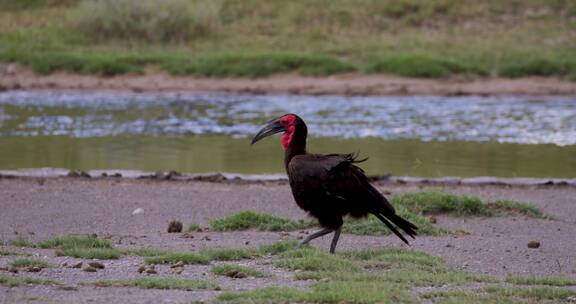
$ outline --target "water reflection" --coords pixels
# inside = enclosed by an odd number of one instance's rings
[[[7,169],[50,167],[88,169],[136,169],[150,171],[175,169],[184,172],[283,173],[282,152],[278,138],[272,138],[262,141],[258,146],[250,147],[248,139],[217,135],[191,136],[124,136],[85,138],[73,138],[64,136],[12,137],[0,137],[0,168]],[[376,175],[385,174],[438,177],[445,176],[559,177],[576,178],[576,146],[560,147],[553,145],[529,145],[467,142],[424,142],[416,140],[398,140],[388,141],[377,138],[353,139],[331,138],[314,138],[309,141],[310,151],[315,152],[360,152],[362,156],[368,156],[369,160],[361,165],[369,174]]]
[[[202,134],[222,134],[245,136],[253,133],[262,122],[274,116],[288,112],[295,112],[305,118],[313,136],[354,138],[363,137],[379,137],[385,139],[417,139],[425,141],[491,141],[511,143],[571,145],[576,144],[576,99],[568,97],[481,97],[477,96],[455,97],[400,97],[278,96],[201,95],[170,93],[155,93],[57,92],[25,92],[14,91],[0,93],[0,135],[9,136],[62,135],[77,137],[93,137],[129,134],[162,135]]]

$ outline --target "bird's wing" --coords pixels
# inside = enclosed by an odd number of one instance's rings
[[[314,154],[303,155],[295,156],[291,161],[288,168],[288,174],[290,175],[291,185],[298,187],[300,191],[313,192],[323,191],[325,196],[344,201],[350,204],[349,208],[356,208],[360,211],[368,212],[395,213],[394,209],[382,194],[369,183],[362,169],[353,164],[364,160],[358,160],[351,154],[330,154],[326,155]]]

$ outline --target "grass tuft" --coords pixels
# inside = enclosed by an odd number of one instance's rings
[[[536,218],[550,218],[537,208],[531,205],[525,203],[507,200],[500,200],[493,202],[483,203],[480,198],[472,196],[458,195],[441,192],[424,191],[420,192],[406,193],[394,196],[392,200],[393,205],[406,207],[410,212],[418,214],[445,214],[455,216],[496,216],[510,214],[519,214]]]
[[[358,271],[360,268],[353,263],[339,256],[330,254],[321,250],[313,248],[303,248],[301,249],[295,249],[281,254],[280,259],[277,260],[275,264],[276,266],[292,270],[309,271],[320,271],[324,272],[329,271],[333,272],[342,271]]]
[[[258,251],[253,249],[247,248],[215,248],[213,249],[207,249],[200,251],[200,254],[207,257],[209,260],[218,261],[229,261],[234,260],[247,259],[252,258],[258,255]]]
[[[99,239],[95,237],[87,236],[62,236],[64,237],[59,237],[49,240],[41,242],[37,245],[41,248],[57,248],[61,249],[72,248],[107,248],[109,249],[113,247],[110,241],[106,240]]]
[[[384,73],[396,74],[401,76],[412,77],[437,78],[446,77],[455,74],[467,74],[486,75],[487,73],[479,67],[474,66],[453,60],[433,57],[429,55],[391,55],[383,57],[374,58],[367,63],[364,68],[364,72],[369,74]]]
[[[335,58],[323,55],[309,55],[293,53],[275,53],[247,54],[230,54],[208,55],[192,59],[178,60],[166,63],[163,67],[170,73],[176,75],[194,75],[212,77],[263,77],[278,73],[284,73],[297,71],[304,75],[319,76],[351,71],[353,67],[340,61]]]
[[[99,259],[103,260],[108,259],[116,259],[120,258],[122,254],[119,250],[112,248],[65,248],[56,250],[56,256],[68,256],[77,258],[94,259]]]
[[[515,201],[507,200],[498,200],[486,204],[487,208],[491,209],[497,212],[504,213],[518,214],[530,217],[537,218],[548,219],[552,219],[553,217],[549,215],[544,213],[536,207],[528,204]]]
[[[17,268],[24,267],[36,267],[41,269],[50,267],[50,266],[47,262],[39,260],[31,259],[17,259],[13,261],[12,261],[10,265]]]
[[[505,282],[518,285],[540,285],[561,286],[576,286],[576,280],[574,279],[562,277],[547,277],[532,276],[528,277],[506,277]]]
[[[9,245],[19,247],[32,247],[30,248],[36,247],[36,244],[33,242],[27,239],[21,238],[17,238],[19,239],[14,239],[9,241]]]
[[[19,277],[0,275],[0,285],[10,286],[11,287],[29,285],[59,285],[59,283],[53,280],[41,279],[26,277]]]
[[[150,264],[174,264],[180,262],[187,264],[209,264],[210,260],[207,256],[201,254],[195,253],[172,252],[174,253],[168,253],[163,255],[155,256],[148,257],[144,259],[145,263]]]
[[[314,224],[310,221],[301,220],[297,221],[283,218],[268,214],[249,211],[244,211],[223,218],[210,221],[210,228],[216,231],[231,231],[238,230],[257,229],[263,231],[290,231],[309,228]]]
[[[249,267],[231,264],[224,264],[215,266],[210,270],[215,274],[234,278],[250,276],[251,277],[266,277],[267,275],[255,269]]]
[[[220,289],[216,284],[202,280],[193,280],[165,277],[148,277],[144,278],[138,278],[126,280],[107,280],[83,283],[83,285],[91,285],[101,287],[136,287],[146,289],[172,289],[185,290],[208,289]]]
[[[111,40],[116,39],[133,40],[149,42],[176,42],[189,40],[195,36],[209,32],[210,28],[218,22],[219,6],[217,2],[201,1],[192,2],[185,0],[143,0],[139,1],[125,0],[84,0],[72,13],[71,28],[98,40]]]
[[[42,242],[37,245],[41,248],[52,248],[56,249],[56,255],[63,256],[69,256],[78,258],[101,259],[117,259],[123,254],[117,249],[113,248],[111,241],[99,239],[89,236],[64,236]]]
[[[0,251],[0,256],[27,256],[31,254],[26,253],[16,252],[1,250]]]

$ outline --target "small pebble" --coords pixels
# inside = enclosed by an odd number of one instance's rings
[[[528,241],[527,247],[529,248],[536,249],[534,248],[539,248],[541,244],[540,243],[539,241],[530,241],[529,243]]]
[[[182,222],[173,220],[169,224],[167,232],[170,233],[181,233],[183,229],[183,225]]]
[[[142,273],[147,269],[146,266],[141,266],[138,268],[138,272],[141,273]]]
[[[145,273],[150,274],[157,274],[157,271],[156,270],[152,268],[149,268],[145,270]]]
[[[184,267],[184,263],[181,261],[178,262],[170,266],[172,268]]]
[[[105,267],[105,265],[99,262],[89,262],[88,265],[94,268],[99,269],[104,269]]]
[[[429,218],[430,223],[435,224],[437,223],[437,218],[432,216],[432,217]]]
[[[97,272],[97,269],[90,266],[86,266],[88,267],[83,268],[83,271],[88,272]]]

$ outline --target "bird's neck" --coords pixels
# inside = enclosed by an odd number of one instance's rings
[[[285,151],[285,166],[287,170],[289,164],[293,157],[299,155],[306,154],[306,146],[307,130],[305,126],[302,128],[295,128],[287,132],[282,135],[282,144]]]

